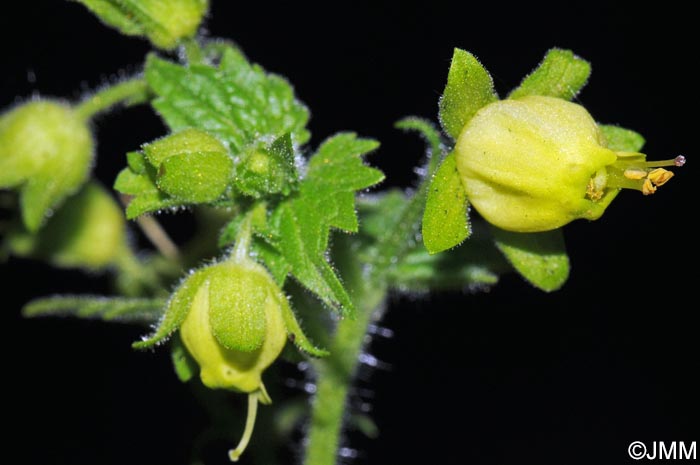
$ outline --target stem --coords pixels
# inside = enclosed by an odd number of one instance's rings
[[[357,318],[340,320],[330,351],[332,355],[316,364],[318,379],[306,452],[305,465],[332,465],[336,463],[349,388],[355,373],[358,358],[362,350],[368,325],[372,322],[386,295],[386,287],[378,286],[366,287],[356,298]]]
[[[185,56],[189,65],[196,64],[200,64],[204,62],[205,56],[203,51],[196,38],[190,38],[183,41],[182,45]]]
[[[139,227],[146,237],[161,254],[166,258],[176,262],[181,258],[177,246],[157,220],[148,216],[139,216],[136,220]],[[129,201],[129,197],[121,194],[120,199],[123,205],[127,206]]]
[[[340,267],[355,304],[357,313],[354,319],[346,318],[338,323],[328,357],[317,362],[317,388],[312,409],[312,414],[304,464],[309,465],[335,465],[337,461],[349,388],[352,382],[364,344],[369,324],[381,317],[381,308],[388,292],[388,276],[390,269],[401,261],[417,235],[428,189],[433,175],[439,164],[438,153],[433,153],[434,159],[428,165],[428,171],[414,195],[408,202],[394,227],[387,228],[387,232],[374,247],[369,259],[369,267],[364,267],[354,259],[358,254],[349,247],[340,247],[349,257]],[[341,266],[349,263],[355,266]]]
[[[123,81],[111,86],[106,87],[96,92],[75,106],[75,110],[81,118],[88,120],[105,111],[117,104],[124,102],[129,103],[136,103],[144,100],[148,90],[148,86],[145,80],[139,77]]]
[[[143,233],[163,256],[173,261],[177,261],[180,259],[178,248],[160,224],[153,217],[141,216],[136,221]]]

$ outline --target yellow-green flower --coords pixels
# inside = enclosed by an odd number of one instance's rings
[[[94,146],[91,133],[87,123],[68,105],[61,102],[48,100],[35,100],[16,107],[0,115],[0,188],[19,189],[22,218],[27,229],[33,232],[37,231],[54,208],[58,207],[66,197],[76,192],[86,180],[92,163]]]
[[[140,348],[149,347],[161,342],[179,327],[182,343],[198,365],[202,384],[213,389],[225,389],[249,394],[248,416],[243,436],[238,446],[229,452],[230,459],[236,461],[245,449],[253,431],[258,401],[268,405],[271,401],[262,382],[262,374],[279,356],[289,336],[300,349],[314,356],[325,356],[327,352],[313,346],[301,329],[285,295],[265,268],[247,257],[247,239],[239,240],[233,254],[228,260],[199,269],[188,276],[173,293],[159,327],[153,335],[135,346]]]
[[[519,232],[536,232],[554,229],[579,218],[593,220],[598,219],[622,188],[636,189],[646,194],[653,193],[674,175],[662,166],[681,166],[686,160],[682,157],[667,161],[647,162],[644,154],[611,150],[593,118],[582,106],[557,98],[542,96],[527,96],[494,102],[482,107],[466,124],[458,137],[455,148],[457,167],[469,200],[474,207],[486,220],[502,229]]]

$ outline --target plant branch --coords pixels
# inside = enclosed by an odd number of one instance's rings
[[[388,273],[405,255],[416,241],[430,181],[439,163],[439,153],[433,153],[433,160],[428,163],[426,175],[393,226],[386,229],[386,233],[373,247],[367,267],[351,259],[359,255],[349,247],[341,247],[349,257],[337,261],[353,298],[357,311],[356,318],[339,320],[330,349],[330,356],[315,363],[317,374],[317,388],[314,400],[304,465],[335,465],[339,456],[343,423],[347,417],[346,410],[348,393],[355,374],[369,324],[380,318],[388,290]]]
[[[120,103],[133,104],[139,103],[147,99],[148,91],[148,86],[146,82],[142,77],[138,77],[119,82],[117,84],[105,87],[97,91],[75,106],[75,110],[83,119],[88,120]]]

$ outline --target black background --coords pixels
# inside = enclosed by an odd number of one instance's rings
[[[382,434],[373,442],[351,435],[348,446],[360,448],[359,464],[515,464],[632,463],[625,452],[631,440],[698,440],[698,337],[695,271],[697,183],[693,178],[697,135],[697,36],[692,14],[672,2],[630,7],[609,2],[570,4],[426,1],[418,5],[384,1],[306,6],[291,3],[214,1],[207,28],[211,35],[235,39],[251,58],[294,82],[298,96],[312,109],[313,144],[341,129],[381,139],[383,146],[370,160],[388,174],[385,186],[412,186],[423,146],[416,138],[393,130],[392,123],[408,113],[434,118],[454,46],[471,50],[491,72],[502,95],[519,82],[551,45],[570,48],[593,63],[593,78],[579,98],[599,121],[623,124],[646,135],[649,158],[669,158],[683,152],[690,161],[671,183],[650,199],[633,192],[622,193],[600,221],[575,223],[565,229],[573,268],[571,278],[562,291],[546,296],[511,274],[488,294],[394,297],[384,324],[395,331],[395,338],[375,343],[373,353],[393,366],[372,376],[374,415]],[[142,329],[72,321],[23,321],[18,314],[22,304],[34,296],[60,292],[105,292],[105,280],[75,272],[56,272],[40,264],[13,259],[0,267],[2,296],[2,331],[5,426],[10,429],[10,446],[20,454],[15,462],[33,464],[185,464],[192,437],[206,421],[185,387],[175,381],[165,353],[135,353],[128,347]],[[0,16],[0,108],[37,94],[75,98],[125,69],[136,71],[149,46],[103,27],[76,3],[51,1],[4,4]],[[110,184],[127,151],[164,133],[160,122],[144,108],[102,117],[97,130],[101,152],[96,174]]]

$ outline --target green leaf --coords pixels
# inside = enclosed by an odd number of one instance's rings
[[[291,267],[279,250],[268,243],[258,238],[254,238],[251,249],[252,253],[262,261],[272,276],[275,281],[280,287],[284,286],[287,277],[291,270]]]
[[[155,45],[161,48],[168,49],[174,48],[180,39],[194,35],[208,7],[208,0],[76,0],[84,5],[98,17],[104,23],[117,29],[123,34],[133,36],[146,36]]]
[[[455,48],[446,86],[439,103],[439,112],[440,122],[444,131],[451,137],[456,140],[466,124],[480,108],[498,99],[497,95],[493,87],[493,82],[489,73],[471,53]]]
[[[516,98],[531,95],[547,96],[570,100],[574,98],[586,84],[591,71],[590,63],[575,55],[572,51],[554,48],[548,51],[543,60],[533,72],[527,76],[517,88],[512,91],[508,98]]]
[[[184,383],[187,382],[195,376],[199,371],[199,366],[186,349],[179,335],[178,335],[173,338],[171,345],[171,358],[173,365],[173,367],[179,380]]]
[[[365,196],[358,200],[358,206],[362,226],[361,230],[361,234],[368,236],[376,240],[384,236],[390,226],[396,224],[404,209],[408,201],[404,192],[398,189],[391,189],[380,193]]]
[[[254,148],[246,152],[239,164],[236,171],[236,181],[235,188],[245,194],[257,198],[272,194],[278,194],[289,195],[298,183],[298,176],[294,158],[294,151],[290,133],[280,137],[266,148],[260,149]]]
[[[307,108],[295,99],[292,87],[281,77],[266,73],[261,67],[249,63],[240,52],[232,48],[225,48],[219,68],[207,65],[182,66],[153,56],[148,57],[145,73],[147,81],[157,96],[152,104],[173,131],[189,128],[198,128],[215,136],[227,146],[232,154],[239,155],[253,142],[263,136],[275,139],[290,133],[295,144],[302,144],[308,140],[309,134],[305,127],[309,117]]]
[[[568,255],[566,253],[564,239],[561,229],[536,233],[520,233],[505,231],[494,227],[493,232],[496,245],[519,274],[534,286],[544,291],[549,292],[559,289],[567,280],[570,268]]]
[[[178,329],[185,319],[190,310],[191,305],[196,294],[200,287],[204,283],[208,276],[205,268],[194,273],[187,277],[180,285],[167,304],[165,312],[156,329],[151,335],[146,337],[141,341],[133,343],[132,347],[136,349],[145,349],[150,348],[165,341],[174,332]]]
[[[456,166],[455,156],[453,152],[445,158],[430,182],[422,225],[423,241],[428,251],[433,254],[443,251],[456,246],[469,237],[470,231],[468,216],[468,203],[463,185]]]
[[[88,295],[64,295],[40,298],[32,301],[23,308],[22,312],[25,317],[66,316],[88,319],[134,323],[150,324],[156,321],[162,316],[165,303],[164,299],[109,297]]]
[[[497,283],[501,273],[509,269],[508,265],[494,246],[491,237],[486,234],[481,226],[469,240],[457,247],[439,254],[431,254],[421,245],[415,248],[403,257],[397,266],[391,269],[389,277],[391,287],[402,291],[421,292],[448,290],[472,290],[485,289]]]
[[[306,176],[300,184],[297,194],[280,203],[269,220],[269,232],[275,239],[278,249],[289,266],[293,275],[306,287],[317,295],[325,304],[344,312],[352,310],[352,303],[342,284],[326,258],[330,229],[334,227],[350,232],[358,232],[358,222],[355,210],[355,191],[367,188],[383,180],[384,176],[381,172],[364,164],[361,156],[379,147],[376,141],[358,138],[353,133],[343,133],[335,136],[324,142],[315,155],[309,160]]]
[[[599,128],[606,140],[606,146],[610,149],[615,151],[634,152],[639,152],[643,147],[646,141],[643,136],[635,131],[612,125],[602,125],[598,124]]]

